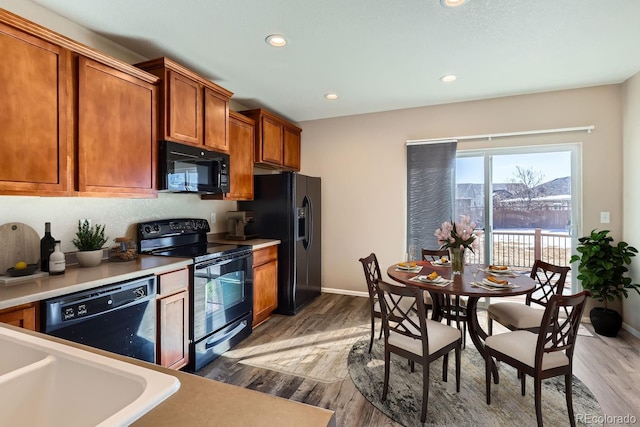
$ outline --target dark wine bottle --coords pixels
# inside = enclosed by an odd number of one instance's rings
[[[54,252],[55,248],[55,240],[51,233],[51,226],[50,222],[45,222],[45,233],[44,237],[40,240],[40,257],[41,261],[40,266],[41,271],[45,272],[49,272],[49,261],[50,255]]]

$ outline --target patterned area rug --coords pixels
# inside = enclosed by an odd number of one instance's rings
[[[486,405],[485,386],[485,361],[471,343],[462,353],[460,392],[455,392],[455,359],[452,351],[449,361],[448,383],[442,382],[442,358],[431,364],[429,399],[426,426],[536,426],[533,381],[531,377],[527,377],[526,396],[521,396],[520,383],[513,368],[505,364],[499,364],[500,384],[492,384],[492,405]],[[415,372],[411,373],[406,359],[391,354],[391,365],[389,391],[385,402],[381,402],[384,374],[384,339],[375,340],[371,354],[368,353],[368,338],[360,340],[353,345],[348,357],[349,373],[355,385],[367,400],[396,422],[405,426],[419,426],[422,400],[422,367],[415,363]],[[564,376],[543,380],[542,393],[543,421],[545,426],[568,426],[569,422],[564,391]],[[599,404],[588,388],[574,376],[573,381],[573,404],[577,425],[586,425],[585,421],[591,421],[590,426],[597,425],[592,423],[594,419],[602,419],[602,412]]]

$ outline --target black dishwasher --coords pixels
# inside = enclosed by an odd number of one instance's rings
[[[142,278],[113,284],[43,301],[43,330],[47,334],[108,351],[155,363],[156,322],[156,308],[155,304],[156,288],[156,276],[146,276]]]

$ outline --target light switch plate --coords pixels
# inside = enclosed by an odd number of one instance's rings
[[[602,211],[604,212],[600,212],[600,221],[602,224],[606,224],[610,223],[610,212],[606,211]]]
[[[215,224],[216,222],[216,213],[212,212],[211,214],[210,212],[210,224]]]

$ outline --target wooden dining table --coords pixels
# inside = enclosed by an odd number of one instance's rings
[[[508,281],[517,287],[491,290],[476,286],[472,272],[477,268],[485,270],[487,266],[479,265],[466,265],[463,274],[452,274],[451,267],[434,265],[428,261],[418,261],[417,265],[422,267],[419,272],[398,270],[397,264],[390,265],[386,271],[390,278],[405,285],[418,287],[430,293],[433,304],[432,319],[438,321],[443,318],[439,300],[441,295],[462,296],[468,297],[466,307],[469,336],[484,360],[486,354],[484,341],[488,335],[478,322],[477,311],[477,304],[480,298],[487,297],[504,297],[522,295],[533,292],[536,282],[527,274],[519,274],[515,273],[515,277],[507,277]],[[435,270],[438,275],[446,279],[453,279],[451,284],[444,286],[440,286],[411,279],[419,275],[427,276]],[[494,383],[498,383],[499,379],[496,364],[493,364],[493,373]],[[480,270],[475,279],[480,282],[488,274]]]

